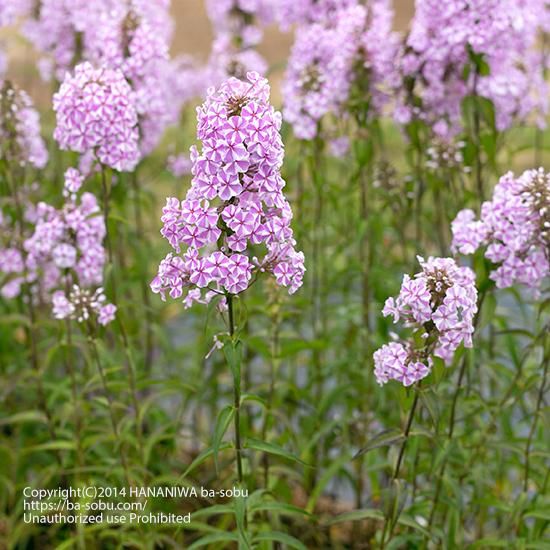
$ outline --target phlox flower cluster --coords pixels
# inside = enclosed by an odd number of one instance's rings
[[[169,13],[170,0],[130,0],[123,2],[108,0],[41,0],[39,9],[28,14],[22,31],[42,55],[39,65],[43,78],[48,81],[53,77],[61,81],[67,71],[71,71],[74,65],[86,61],[97,67],[120,70],[133,89],[135,105],[140,118],[140,147],[143,154],[149,153],[157,144],[167,126],[177,122],[182,104],[173,83],[178,76],[178,65],[169,60],[169,44],[172,36],[173,22]]]
[[[14,298],[20,295],[24,283],[29,284],[33,295],[42,301],[50,302],[53,291],[76,282],[83,287],[92,287],[102,284],[105,259],[105,251],[102,243],[106,233],[104,220],[95,196],[90,193],[83,193],[79,199],[76,194],[82,183],[83,178],[75,169],[69,169],[66,174],[64,195],[68,198],[60,209],[40,201],[35,207],[27,206],[24,215],[26,224],[31,228],[20,245],[15,245],[12,238],[7,248],[0,248],[0,272],[3,276],[4,285],[0,291],[4,298]],[[12,225],[6,219],[5,225]]]
[[[12,246],[4,248],[0,248],[0,274],[2,274],[2,286],[0,289],[0,295],[6,299],[12,299],[18,297],[21,291],[21,287],[25,280],[24,274],[25,270],[24,260],[20,250]]]
[[[284,106],[284,117],[293,127],[295,135],[302,139],[311,139],[317,134],[319,121],[327,114],[345,114],[345,107],[353,85],[359,86],[358,94],[365,102],[370,100],[371,114],[379,114],[388,99],[388,92],[394,72],[393,67],[397,44],[396,36],[392,31],[393,12],[389,0],[373,0],[365,6],[355,3],[336,9],[327,11],[327,17],[299,27],[296,32],[296,38],[290,56],[283,88]]]
[[[157,275],[151,284],[152,290],[164,297],[167,291],[172,298],[181,298],[185,288],[190,288],[184,303],[207,300],[216,294],[240,294],[262,272],[272,273],[279,284],[294,292],[301,286],[305,269],[303,253],[296,251],[291,226],[292,211],[282,192],[285,183],[280,174],[284,153],[280,134],[281,118],[269,103],[270,88],[267,81],[256,73],[249,73],[246,82],[231,77],[217,90],[211,90],[205,102],[197,111],[198,122],[197,135],[202,142],[202,149],[192,148],[193,174],[192,185],[185,199],[169,198],[163,210],[161,234],[167,239],[177,254],[171,253],[161,262]],[[263,257],[255,256],[261,250],[259,244],[268,250]],[[208,289],[203,297],[201,289]]]
[[[277,21],[284,31],[289,29],[290,25],[297,24],[302,25],[322,21],[328,21],[338,10],[347,8],[356,4],[358,0],[277,0],[275,3],[275,14]]]
[[[501,177],[494,190],[492,200],[483,203],[480,218],[476,219],[474,212],[468,209],[462,210],[452,223],[453,249],[464,254],[471,254],[481,247],[485,247],[485,257],[498,266],[489,276],[495,281],[498,288],[507,288],[518,282],[537,291],[543,281],[550,273],[550,174],[541,169],[525,171],[520,177],[516,177],[510,172]]]
[[[73,285],[69,292],[57,291],[52,295],[53,313],[55,319],[73,319],[80,323],[86,322],[95,318],[99,324],[105,326],[114,320],[117,309],[115,305],[107,302],[103,288],[99,288],[94,291],[81,288],[77,285]]]
[[[461,131],[461,104],[466,95],[479,95],[491,99],[495,105],[496,123],[499,130],[507,129],[515,119],[524,119],[532,113],[544,116],[548,109],[548,88],[543,76],[543,68],[539,58],[534,53],[540,28],[540,18],[545,9],[546,0],[417,0],[415,14],[400,60],[403,81],[399,86],[395,117],[398,122],[404,124],[416,118],[426,121],[441,138],[450,139]],[[483,57],[490,69],[490,74],[476,75],[472,65],[471,52]]]
[[[0,296],[8,300],[18,297],[21,293],[23,283],[27,281],[31,283],[36,280],[36,274],[28,273],[26,269],[25,256],[23,245],[24,240],[32,233],[37,216],[37,210],[33,195],[39,186],[33,185],[21,185],[18,189],[18,196],[17,200],[23,212],[19,212],[14,200],[8,200],[3,204],[4,208],[0,209]],[[17,227],[18,223],[13,216],[22,214],[21,226]],[[55,283],[56,277],[49,277],[47,272],[44,278],[45,284],[52,279]]]
[[[58,284],[62,284],[63,274],[68,270],[72,271],[81,285],[90,286],[101,284],[103,280],[103,271],[105,260],[105,251],[102,243],[106,233],[104,220],[95,197],[92,193],[83,193],[80,200],[68,200],[60,210],[45,203],[39,203],[37,210],[37,218],[33,235],[25,240],[24,246],[27,256],[27,263],[29,270],[38,272],[46,265],[53,266],[58,274]]]
[[[140,147],[142,154],[147,154],[155,148],[168,126],[177,123],[183,101],[180,97],[175,82],[179,77],[179,63],[170,59],[169,48],[173,30],[173,22],[169,12],[170,4],[169,0],[131,0],[130,2],[118,3],[108,11],[103,11],[101,15],[101,23],[95,32],[87,57],[95,65],[119,69],[131,85],[139,118],[140,136]]]
[[[263,27],[272,21],[274,3],[270,0],[207,0],[206,4],[208,14],[212,24],[215,36],[213,41],[211,54],[207,66],[203,68],[201,72],[204,90],[210,86],[218,86],[225,80],[230,77],[245,79],[248,72],[253,71],[263,75],[267,72],[268,67],[266,61],[258,52],[256,48],[263,38]]]
[[[0,91],[0,139],[2,143],[0,150],[0,157],[23,166],[28,164],[37,168],[42,168],[46,165],[48,158],[48,153],[40,132],[40,122],[39,115],[27,93],[17,88],[7,80],[2,83]]]
[[[101,19],[101,14],[112,5],[112,0],[96,0],[92,2],[84,0],[41,0],[37,8],[28,12],[22,26],[22,33],[33,45],[41,56],[38,66],[44,80],[56,79],[62,80],[66,72],[71,70],[74,64],[86,59],[86,53],[93,42]]]
[[[269,24],[273,18],[274,3],[269,0],[207,0],[206,4],[209,17],[217,35],[224,34],[230,35],[236,46],[244,48],[258,46],[263,36],[262,26]]]
[[[53,99],[53,106],[56,113],[56,127],[53,135],[62,149],[75,151],[81,153],[94,153],[100,162],[117,170],[130,171],[134,169],[140,157],[138,146],[138,116],[135,108],[132,90],[120,71],[103,68],[96,69],[88,62],[76,66],[74,74],[67,73],[63,83]]]
[[[174,177],[178,178],[191,173],[192,166],[192,162],[189,155],[181,153],[182,154],[172,154],[168,156],[167,161],[167,167]]]
[[[451,364],[455,351],[462,342],[467,347],[472,347],[472,337],[474,330],[474,320],[477,310],[477,292],[474,273],[470,268],[458,266],[452,258],[430,258],[426,260],[418,257],[422,270],[412,278],[405,274],[398,298],[388,298],[382,311],[384,316],[392,316],[395,323],[401,321],[414,330],[415,340],[395,342],[385,345],[374,353],[375,375],[378,383],[384,384],[391,379],[397,380],[408,386],[427,376],[431,370],[434,356],[442,358],[447,364]],[[413,342],[422,340],[420,347]]]

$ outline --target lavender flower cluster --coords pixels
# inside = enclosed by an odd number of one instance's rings
[[[106,324],[114,318],[116,306],[106,303],[101,287],[106,256],[103,242],[106,232],[104,220],[95,195],[85,192],[80,198],[76,194],[83,182],[83,177],[74,169],[69,169],[65,176],[64,194],[67,199],[60,210],[41,201],[35,208],[28,208],[25,216],[26,220],[32,227],[32,233],[18,246],[14,244],[0,250],[0,273],[4,274],[6,280],[0,292],[4,298],[14,298],[22,293],[22,285],[29,284],[34,299],[52,302],[54,317],[61,319],[69,317],[81,322],[90,318],[89,312],[95,312],[101,325]],[[88,314],[82,313],[85,296],[94,297],[89,303]]]
[[[210,85],[217,86],[229,77],[245,79],[247,72],[253,71],[263,75],[267,72],[267,63],[256,49],[263,37],[263,27],[272,21],[274,4],[271,0],[207,0],[207,6],[208,14],[213,26],[215,37],[213,42],[211,55],[205,72],[203,76]]]
[[[412,278],[405,274],[398,298],[388,298],[382,312],[384,316],[392,316],[395,324],[401,320],[414,331],[414,338],[385,345],[374,353],[375,376],[379,384],[384,384],[392,378],[408,386],[426,377],[430,372],[433,364],[432,355],[439,357],[450,365],[455,352],[461,343],[468,347],[472,347],[472,335],[474,331],[474,318],[477,311],[477,292],[474,272],[468,267],[459,267],[452,258],[430,258],[426,260],[418,257],[422,270]],[[419,340],[423,343],[419,347],[415,342]]]
[[[349,97],[353,81],[363,76],[367,81],[362,84],[361,95],[371,102],[371,115],[379,114],[388,100],[388,92],[394,75],[393,62],[397,49],[397,37],[392,31],[393,12],[389,0],[375,0],[364,6],[357,2],[347,2],[337,8],[336,2],[330,9],[326,7],[325,17],[318,16],[311,22],[305,24],[296,31],[296,39],[291,52],[283,88],[285,118],[293,127],[295,135],[301,139],[311,139],[317,135],[319,121],[327,114],[340,115],[345,113],[344,107]]]
[[[536,292],[550,272],[550,174],[541,169],[529,170],[517,178],[510,171],[500,179],[494,190],[492,200],[482,204],[480,220],[476,220],[475,213],[469,209],[462,210],[452,223],[453,241],[452,245],[455,251],[465,254],[471,254],[481,247],[486,247],[485,257],[498,266],[489,276],[495,281],[498,288],[506,288],[517,282],[527,285]]]
[[[74,75],[67,74],[63,83],[53,99],[53,106],[56,113],[57,125],[53,134],[62,149],[75,151],[80,153],[96,155],[98,160],[103,164],[122,171],[132,171],[140,157],[138,145],[137,114],[132,98],[134,94],[120,70],[94,69],[90,63],[83,63],[75,68]]]
[[[16,87],[10,82],[6,80],[1,84],[0,93],[0,139],[2,143],[0,150],[0,156],[9,163],[13,162],[18,165],[24,166],[28,164],[39,169],[46,165],[48,158],[48,153],[40,132],[40,122],[39,115],[26,92]]]
[[[186,304],[210,298],[216,294],[239,294],[250,285],[252,279],[262,272],[272,272],[278,284],[289,287],[291,293],[301,286],[305,269],[303,253],[296,251],[291,227],[292,211],[282,192],[285,183],[280,174],[284,153],[280,134],[281,118],[269,103],[270,88],[267,81],[256,73],[249,73],[245,82],[232,77],[217,90],[211,90],[206,101],[198,110],[198,139],[202,141],[202,150],[192,147],[193,175],[192,185],[184,201],[169,197],[162,216],[163,226],[161,233],[178,254],[185,247],[183,255],[170,254],[161,262],[158,273],[151,285],[152,290],[164,297],[167,291],[172,298],[180,298],[187,287],[191,288],[186,298]],[[262,259],[256,256],[255,245],[264,245],[268,251]],[[202,298],[200,288],[212,291]]]
[[[395,119],[403,125],[416,118],[426,121],[440,138],[451,139],[461,131],[461,112],[463,99],[470,94],[491,98],[495,106],[496,124],[499,130],[507,129],[515,118],[523,120],[532,113],[539,114],[539,123],[548,112],[548,85],[544,78],[544,64],[534,50],[547,6],[545,0],[418,0],[412,25],[399,61],[403,81],[399,86]],[[488,68],[489,74],[481,73],[472,66],[472,53],[481,57]]]
[[[74,319],[79,323],[83,323],[95,318],[100,325],[105,326],[114,320],[117,309],[114,304],[107,303],[103,288],[97,288],[93,293],[90,289],[82,288],[75,284],[68,293],[60,290],[55,292],[52,297],[53,310],[53,314],[56,319]]]
[[[288,29],[289,25],[296,24],[302,25],[322,21],[328,21],[338,10],[347,8],[357,4],[356,0],[278,0],[275,4],[275,11],[277,20],[283,29]]]
[[[65,78],[65,73],[78,63],[89,62],[95,67],[121,71],[133,91],[133,101],[140,119],[140,149],[143,154],[149,153],[157,144],[168,126],[177,122],[182,104],[179,94],[180,87],[176,85],[180,72],[179,64],[170,60],[169,51],[173,23],[169,12],[170,0],[130,0],[126,2],[114,2],[110,0],[96,0],[89,2],[78,0],[42,0],[35,11],[29,2],[16,11],[23,19],[22,32],[30,40],[41,55],[39,66],[44,79],[49,80],[53,77],[61,81]],[[9,0],[12,4],[24,2]]]

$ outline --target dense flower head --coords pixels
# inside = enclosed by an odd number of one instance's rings
[[[101,325],[105,326],[114,320],[117,309],[115,305],[107,302],[103,289],[101,287],[94,290],[79,287],[78,285],[73,285],[69,292],[57,291],[52,295],[53,314],[56,319],[73,319],[80,323],[96,320]]]
[[[60,282],[66,269],[72,271],[81,285],[88,286],[101,284],[103,277],[103,269],[105,261],[105,251],[102,243],[106,233],[104,220],[94,194],[83,193],[80,201],[68,200],[60,210],[45,203],[39,203],[37,210],[37,219],[33,235],[25,240],[24,247],[27,254],[26,260],[29,271],[38,273],[46,267],[57,272]]]
[[[167,161],[167,167],[168,169],[174,177],[181,177],[187,175],[191,173],[192,166],[192,162],[189,155],[181,153],[183,154],[172,154],[168,156]]]
[[[268,66],[265,60],[256,49],[263,36],[263,27],[272,21],[273,15],[273,2],[269,0],[207,0],[206,5],[208,14],[214,30],[214,36],[211,53],[206,66],[197,70],[194,79],[198,78],[201,82],[201,98],[208,87],[213,86],[218,86],[228,78],[233,77],[240,79],[245,79],[248,72],[253,71],[263,75],[267,72]]]
[[[72,70],[75,64],[86,61],[97,67],[120,70],[134,91],[134,100],[140,123],[140,148],[144,154],[149,153],[157,144],[167,126],[177,122],[182,102],[173,84],[178,75],[178,65],[169,59],[169,44],[172,36],[173,22],[169,12],[170,2],[166,0],[129,0],[121,3],[111,0],[42,0],[36,13],[25,21],[23,32],[42,55],[39,65],[43,78],[48,81],[53,77],[62,81],[66,72]]]
[[[41,55],[38,65],[42,76],[45,80],[49,80],[53,77],[62,81],[65,72],[72,69],[74,63],[83,60],[92,38],[95,34],[102,12],[110,8],[111,0],[96,0],[92,2],[84,0],[41,0],[37,8],[28,13],[22,29],[23,34],[34,46]]]
[[[0,28],[14,24],[18,18],[28,15],[32,10],[33,4],[32,0],[0,0]]]
[[[97,65],[118,69],[122,72],[134,91],[135,105],[139,116],[140,132],[140,147],[143,154],[149,153],[158,143],[167,127],[177,122],[183,101],[179,96],[174,80],[178,78],[179,64],[170,60],[169,47],[172,34],[173,24],[169,11],[170,2],[163,0],[150,1],[140,0],[133,0],[127,3],[120,3],[101,14],[101,23],[95,32],[88,49],[87,58]]]
[[[298,29],[289,60],[283,91],[285,107],[284,112],[285,119],[292,124],[296,136],[302,139],[311,139],[317,134],[319,121],[329,113],[337,115],[343,112],[353,86],[357,87],[357,94],[363,102],[370,100],[371,114],[378,114],[388,99],[387,91],[393,76],[393,60],[397,47],[396,35],[391,31],[393,14],[388,0],[372,0],[367,6],[351,3],[333,12],[325,19],[318,19]]]
[[[524,119],[533,112],[543,117],[548,111],[548,88],[543,76],[544,64],[534,52],[540,27],[539,17],[545,10],[545,0],[417,0],[414,19],[400,61],[403,82],[400,87],[395,117],[401,124],[416,118],[426,121],[440,137],[451,138],[461,131],[461,103],[468,94],[477,94],[491,99],[495,105],[496,123],[499,130],[507,129],[515,118]],[[482,56],[491,73],[476,75],[472,67],[471,54]]]
[[[242,47],[256,46],[260,41],[262,37],[262,31],[261,27],[270,23],[273,18],[274,3],[269,0],[207,0],[206,4],[209,17],[214,27],[216,34],[223,33],[230,35]]]
[[[40,134],[40,123],[39,114],[35,109],[30,98],[24,91],[19,89],[6,80],[1,84],[0,93],[0,139],[2,143],[0,151],[0,157],[5,159],[9,162],[14,162],[23,166],[28,164],[41,169],[46,165],[48,158],[48,153],[44,142]]]
[[[275,15],[278,22],[281,27],[286,30],[293,24],[300,24],[300,25],[329,20],[338,10],[346,8],[357,4],[357,0],[278,0],[275,3]]]
[[[516,282],[526,285],[536,291],[544,280],[550,273],[550,174],[541,169],[529,170],[517,177],[511,172],[504,175],[495,187],[492,200],[484,202],[481,209],[481,216],[477,220],[473,211],[468,209],[461,211],[452,224],[454,250],[464,254],[471,254],[481,247],[485,247],[485,257],[498,266],[490,275],[499,288],[508,288]]]
[[[93,152],[101,163],[120,171],[130,171],[135,167],[139,159],[137,122],[138,118],[134,102],[134,93],[120,71],[103,68],[96,69],[87,62],[77,66],[73,75],[67,73],[59,90],[54,96],[53,102],[57,123],[54,133],[54,137],[63,149],[84,153]]]
[[[172,299],[181,297],[185,288],[191,287],[188,300],[202,300],[196,289],[206,288],[214,292],[236,294],[243,292],[260,272],[271,272],[278,283],[293,292],[301,286],[305,269],[303,253],[295,251],[295,242],[290,224],[292,212],[282,192],[285,183],[280,174],[284,153],[280,134],[281,118],[269,103],[270,90],[267,81],[256,73],[249,73],[246,82],[231,77],[217,90],[210,90],[205,103],[197,109],[197,137],[202,143],[202,149],[192,148],[193,181],[185,199],[168,198],[163,210],[161,234],[167,239],[177,254],[170,253],[161,263],[158,274],[151,284],[152,290],[164,296],[168,290]],[[255,245],[263,245],[268,251],[262,258],[257,258]]]
[[[76,194],[80,189],[84,181],[84,176],[76,169],[71,167],[66,170],[65,174],[63,195],[66,197],[72,197],[74,200]]]
[[[455,352],[461,343],[468,347],[472,347],[472,337],[474,330],[474,320],[477,310],[477,292],[474,273],[470,268],[458,266],[452,258],[430,258],[426,260],[418,257],[422,270],[413,277],[404,276],[399,295],[395,298],[391,297],[387,299],[382,312],[384,316],[392,316],[395,323],[402,321],[408,327],[412,327],[415,333],[423,342],[421,347],[415,346],[412,339],[408,342],[396,342],[384,346],[374,354],[375,366],[375,375],[379,384],[384,384],[390,379],[395,379],[407,386],[427,376],[431,370],[433,355],[442,358],[447,364],[451,363]]]

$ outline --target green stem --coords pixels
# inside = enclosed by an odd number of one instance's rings
[[[110,197],[111,189],[111,182],[108,182],[107,177],[107,169],[103,164],[101,167],[101,180],[103,196],[103,209],[106,234],[105,241],[106,239],[109,263],[113,265],[113,251],[109,228]],[[113,294],[116,295],[116,289],[113,289]]]
[[[456,414],[459,396],[462,390],[463,385],[463,381],[467,371],[468,361],[468,352],[463,357],[455,390],[453,396],[447,437],[447,441],[450,443],[453,437],[456,421]],[[445,456],[439,473],[435,491],[434,498],[430,512],[427,529],[429,532],[434,520],[441,492],[445,472],[447,464],[447,456]],[[477,328],[481,314],[481,310],[487,294],[486,289],[481,292],[478,301],[478,310],[473,322],[474,330]]]
[[[238,377],[234,381],[234,403],[235,411],[234,418],[235,440],[237,471],[238,484],[243,485],[242,449],[240,425],[240,402],[241,398],[240,391],[240,368],[238,369]],[[235,349],[240,348],[236,345],[238,341],[235,337],[235,329],[233,305],[233,295],[227,294],[227,299],[229,326],[229,332],[231,339],[231,343]],[[236,360],[240,361],[240,357]]]
[[[543,377],[539,389],[535,411],[532,424],[529,432],[524,453],[524,475],[523,488],[524,492],[527,492],[528,488],[530,464],[530,453],[533,439],[536,429],[545,391],[548,371],[548,367],[550,362],[550,352],[543,351]]]
[[[38,341],[36,323],[36,314],[33,295],[28,282],[28,278],[27,255],[23,245],[24,239],[24,225],[23,227],[24,213],[19,195],[17,185],[13,180],[10,171],[6,169],[5,174],[7,184],[15,204],[17,215],[17,219],[18,241],[17,246],[20,253],[24,260],[24,269],[23,274],[24,282],[23,286],[27,305],[29,320],[29,325],[26,329],[27,338],[30,342],[30,348],[31,364],[36,376],[36,384],[37,388],[38,404],[47,419],[47,425],[50,438],[52,441],[56,441],[57,437],[52,414],[48,406],[42,378],[42,372],[40,366],[38,354]],[[63,462],[59,449],[54,453],[59,464],[61,467]],[[21,175],[21,181],[24,181],[24,175]]]
[[[135,372],[135,367],[130,348],[129,340],[126,329],[119,313],[116,317],[120,332],[126,359],[125,364],[126,371],[130,384],[131,397],[133,406],[136,426],[136,432],[138,447],[143,468],[146,469],[144,448],[143,441],[143,433]],[[114,265],[114,256],[108,222],[110,207],[111,182],[107,175],[108,168],[102,165],[101,170],[101,180],[103,192],[103,203],[106,234],[105,240],[107,245],[109,261],[111,268],[111,277],[112,301],[118,308],[117,293],[117,286]]]
[[[269,422],[272,412],[275,393],[275,376],[279,366],[279,347],[280,325],[281,321],[278,303],[274,303],[276,310],[272,318],[271,357],[269,368],[269,388],[266,411],[262,428],[262,438],[265,442],[267,438],[267,433]],[[268,453],[264,453],[263,459],[264,475],[264,486],[268,490],[269,482],[269,474],[270,462]]]
[[[102,364],[95,340],[91,334],[88,338],[89,346],[93,356],[101,381],[105,397],[107,399],[111,426],[116,445],[119,453],[120,459],[128,486],[132,486],[131,480],[129,473],[125,452],[124,452],[116,419],[112,397],[110,393]]]
[[[482,174],[481,149],[481,134],[480,129],[481,123],[478,102],[478,87],[479,73],[476,66],[474,75],[473,86],[474,108],[473,116],[474,130],[476,177],[476,184],[479,196],[480,202],[484,202],[484,192]]]
[[[84,465],[84,455],[82,445],[82,418],[79,403],[78,388],[75,369],[73,364],[71,351],[72,349],[72,330],[71,321],[68,317],[65,321],[66,333],[65,361],[66,369],[69,374],[71,386],[71,395],[73,403],[73,410],[75,426],[75,436],[77,451],[77,471],[79,474]]]
[[[141,286],[142,298],[145,310],[145,371],[147,375],[151,372],[153,356],[153,339],[151,307],[151,303],[149,294],[150,290],[147,283],[145,276],[141,276]],[[138,239],[141,243],[145,238],[145,233],[140,202],[140,191],[137,170],[131,176],[131,180],[134,192],[134,208],[136,227]]]
[[[415,393],[414,398],[408,417],[404,433],[404,439],[401,445],[396,463],[390,483],[391,487],[399,475],[407,444],[419,398],[419,392],[418,388],[415,388]],[[381,549],[384,549],[386,544],[386,534],[389,527],[389,535],[388,542],[391,540],[396,522],[397,524],[398,514],[393,522],[389,522],[387,516],[384,523],[381,544]]]

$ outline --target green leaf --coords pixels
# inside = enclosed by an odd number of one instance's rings
[[[368,441],[366,446],[361,449],[357,452],[353,458],[355,459],[375,449],[382,447],[388,446],[403,441],[404,435],[401,430],[395,429],[389,429],[381,432]]]
[[[216,474],[219,475],[218,462],[218,451],[223,438],[235,414],[235,407],[228,405],[219,412],[217,418],[212,443],[212,447],[213,451]]]
[[[429,531],[423,527],[412,518],[405,514],[401,514],[398,519],[397,523],[411,528],[421,533],[429,539],[431,539],[431,535]]]
[[[8,325],[13,324],[18,324],[28,326],[30,326],[30,321],[28,317],[24,315],[13,313],[15,314],[4,314],[0,316],[0,324],[4,324]]]
[[[75,441],[57,440],[59,441],[52,441],[45,443],[37,445],[32,446],[25,449],[25,452],[48,451],[55,450],[75,450]]]
[[[3,425],[16,424],[30,422],[34,422],[47,423],[47,419],[45,415],[40,411],[31,411],[33,410],[19,413],[6,417],[0,419],[0,426]]]
[[[180,477],[179,481],[183,480],[186,476],[212,456],[214,451],[210,446],[197,456]],[[227,449],[231,447],[231,444],[227,443],[222,443],[217,451]]]
[[[197,510],[197,511],[193,512],[193,518],[205,516],[229,514],[234,515],[234,506],[227,504],[219,504]]]
[[[245,403],[246,402],[255,402],[261,405],[263,407],[261,408],[266,408],[266,403],[264,399],[263,399],[259,396],[251,394],[243,394],[241,397],[240,403],[241,405]]]
[[[524,513],[523,516],[524,518],[529,517],[550,521],[550,510],[542,509],[540,510],[534,510]]]
[[[230,532],[225,532],[221,533],[217,533],[208,535],[194,542],[194,543],[187,547],[187,550],[195,550],[193,549],[206,546],[210,544],[222,542],[238,542],[239,539],[238,534]]]
[[[276,531],[270,531],[261,533],[260,533],[254,537],[254,543],[262,542],[267,541],[273,541],[278,542],[285,545],[290,548],[293,548],[297,550],[307,550],[307,547],[296,538],[288,534]]]
[[[250,512],[273,512],[277,513],[281,515],[302,515],[311,516],[311,514],[305,510],[293,505],[285,503],[276,502],[272,501],[273,502],[262,502],[250,508]]]
[[[308,466],[308,465],[295,455],[291,453],[282,447],[273,443],[266,442],[256,439],[252,438],[248,438],[244,446],[246,448],[282,457],[299,463],[303,465]]]
[[[508,547],[509,543],[502,539],[494,537],[488,537],[477,540],[473,543],[470,548],[474,549],[478,548],[483,549]]]
[[[242,346],[241,342],[229,340],[225,344],[223,349],[228,364],[232,373],[235,387],[237,392],[240,393],[241,368]]]
[[[366,519],[370,519],[382,521],[384,520],[384,515],[380,510],[376,509],[360,509],[350,512],[344,513],[337,516],[326,523],[326,525],[332,525],[340,523],[347,522],[360,521]]]
[[[246,498],[235,498],[234,503],[235,517],[239,535],[239,548],[250,548],[250,544],[246,530],[245,522],[246,514],[246,509],[247,505]]]

